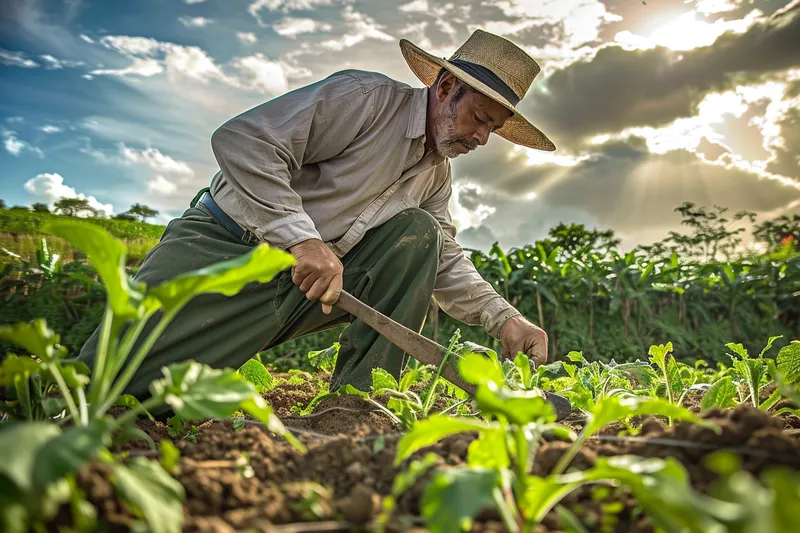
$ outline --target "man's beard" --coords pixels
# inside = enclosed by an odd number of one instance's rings
[[[456,102],[452,101],[447,109],[443,111],[442,116],[433,124],[433,133],[435,145],[435,149],[441,156],[449,158],[455,158],[463,154],[458,149],[457,145],[462,144],[468,148],[474,150],[477,146],[472,142],[465,140],[456,138],[456,129],[457,115]]]

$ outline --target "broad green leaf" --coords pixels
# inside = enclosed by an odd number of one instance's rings
[[[113,477],[114,486],[123,499],[127,501],[138,515],[144,517],[152,533],[180,533],[183,525],[183,501],[185,497],[185,492],[182,485],[168,474],[164,470],[158,462],[148,460],[142,457],[136,457],[129,466],[118,463],[114,464]]]
[[[504,383],[504,375],[501,366],[497,360],[475,352],[469,352],[461,355],[458,361],[459,372],[462,378],[469,383],[477,385],[483,384],[489,382],[494,382],[498,384]]]
[[[567,354],[567,356],[570,361],[584,364],[588,364],[588,362],[583,355],[582,352],[574,351],[572,351]]]
[[[669,342],[665,345],[651,345],[648,353],[651,356],[650,361],[657,365],[662,370],[666,368],[666,359],[667,355],[673,351],[673,346],[671,342]]]
[[[258,393],[267,392],[273,389],[275,385],[272,377],[264,365],[256,359],[249,359],[237,371],[242,378],[246,381],[253,384]]]
[[[533,377],[531,369],[531,362],[527,355],[520,351],[515,358],[514,363],[518,369],[521,375],[523,383],[526,388],[530,387],[531,383]]]
[[[322,370],[327,373],[332,374],[335,368],[336,359],[337,359],[340,346],[340,342],[334,342],[331,346],[323,350],[312,351],[308,352],[307,356],[311,365]]]
[[[492,425],[468,418],[451,417],[446,415],[435,414],[423,420],[418,421],[412,430],[404,435],[398,443],[396,457],[394,462],[395,466],[400,464],[408,457],[418,450],[434,444],[445,437],[465,432],[476,431],[480,432],[489,428],[496,427]]]
[[[779,336],[773,336],[769,338],[767,343],[760,353],[758,358],[762,358],[765,353],[771,348],[775,341],[783,337],[782,335],[777,335]]]
[[[424,381],[425,379],[429,379],[432,373],[430,367],[419,367],[415,368],[409,369],[401,377],[398,390],[401,392],[405,392],[409,390],[412,385],[419,381]]]
[[[794,341],[781,349],[777,356],[777,369],[783,376],[785,381],[790,385],[800,382],[800,342]]]
[[[33,487],[33,472],[39,452],[47,443],[58,437],[62,433],[57,425],[41,422],[7,422],[0,425],[0,476],[4,476],[12,482],[24,493],[28,493]]]
[[[727,343],[726,346],[727,347],[736,354],[742,359],[750,359],[748,352],[741,343]],[[732,357],[734,360],[736,359]]]
[[[374,368],[372,371],[372,390],[374,391],[382,389],[398,390],[399,386],[396,379],[383,368]]]
[[[701,401],[701,408],[704,410],[714,408],[736,407],[737,403],[737,391],[731,377],[725,377],[716,381],[706,392]]]
[[[598,458],[595,466],[589,470],[563,475],[560,480],[581,483],[603,481],[615,481],[631,490],[637,501],[653,523],[664,531],[670,533],[720,531],[718,522],[712,517],[711,512],[720,510],[713,500],[704,498],[693,490],[690,485],[688,475],[682,465],[673,459],[646,458],[622,455],[609,458]]]
[[[556,420],[556,415],[552,405],[540,396],[540,392],[535,390],[525,391],[512,391],[500,387],[491,380],[478,386],[475,397],[478,408],[484,416],[503,416],[512,423],[521,426],[537,420],[544,422],[550,422]]]
[[[230,418],[237,409],[244,409],[267,426],[269,430],[282,435],[298,448],[300,444],[286,429],[263,398],[255,390],[253,385],[243,380],[238,373],[230,369],[215,369],[192,361],[180,362],[161,369],[165,378],[151,382],[150,390],[153,397],[162,398],[183,420],[202,420],[210,418]]]
[[[484,429],[481,433],[478,439],[473,440],[468,447],[467,460],[467,464],[472,467],[481,467],[498,470],[510,467],[510,461],[506,439],[506,432],[504,428],[498,427],[499,428]]]
[[[141,407],[141,403],[135,396],[128,394],[124,394],[119,397],[115,401],[112,405],[123,407],[130,409],[135,409]],[[156,420],[155,419],[150,412],[145,409],[143,411],[146,416],[152,421]]]
[[[14,384],[15,379],[27,379],[40,368],[40,363],[28,356],[20,356],[8,354],[0,364],[0,385],[8,387]]]
[[[141,305],[144,299],[144,284],[130,281],[125,269],[126,246],[101,227],[85,222],[65,220],[45,224],[42,230],[47,233],[52,233],[69,241],[74,246],[83,252],[102,280],[110,307],[117,317],[129,319],[139,317],[143,311]]]
[[[95,457],[101,449],[110,443],[110,438],[114,425],[113,421],[102,419],[92,420],[88,426],[71,426],[66,429],[56,438],[49,440],[41,449],[37,456],[36,463],[33,468],[33,481],[35,486],[41,489],[67,475],[75,472],[83,465]]]
[[[35,355],[46,363],[62,359],[66,356],[67,352],[66,348],[60,345],[60,336],[48,327],[44,319],[38,318],[29,323],[19,322],[11,326],[0,326],[0,340],[5,340],[13,343],[27,350],[30,354]]]
[[[431,533],[459,533],[483,507],[493,504],[493,492],[497,484],[499,473],[494,470],[479,468],[462,467],[440,471],[430,480],[423,491],[420,504],[421,512]]]
[[[706,420],[700,418],[686,408],[670,403],[664,399],[635,396],[616,396],[606,397],[597,402],[595,409],[588,415],[588,422],[582,434],[592,435],[606,425],[616,421],[625,420],[632,416],[641,415],[659,415],[702,425],[719,431],[718,426]]]
[[[274,276],[296,263],[292,255],[279,249],[272,248],[265,244],[259,244],[246,254],[180,275],[158,286],[151,288],[148,294],[160,301],[165,310],[174,310],[196,295],[204,293],[220,293],[227,296],[235,295],[251,282],[265,283],[271,281]]]
[[[567,482],[561,482],[557,476],[549,476],[545,478],[534,476],[529,476],[526,481],[526,491],[522,498],[522,511],[527,518],[535,523],[541,522],[549,511],[571,492],[583,484],[582,480]]]
[[[767,368],[765,359],[742,359],[733,361],[733,366],[736,370],[745,380],[751,391],[751,401],[756,405],[759,400],[758,393],[762,379],[766,374]]]

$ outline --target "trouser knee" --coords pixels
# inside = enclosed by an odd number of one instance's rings
[[[401,235],[398,241],[398,246],[401,247],[402,252],[417,255],[421,258],[434,257],[438,260],[441,256],[444,244],[443,231],[438,221],[428,212],[419,208],[410,208],[401,212],[391,219],[387,224],[397,225],[400,230]]]

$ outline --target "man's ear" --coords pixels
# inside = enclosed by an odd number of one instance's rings
[[[436,97],[439,102],[443,102],[456,86],[457,78],[453,74],[448,71],[446,71],[438,80],[435,93]]]

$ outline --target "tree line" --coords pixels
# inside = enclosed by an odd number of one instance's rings
[[[40,202],[33,203],[30,207],[26,206],[16,205],[10,208],[7,208],[4,200],[0,199],[0,209],[21,210],[42,213],[50,213],[74,217],[104,218],[105,214],[91,205],[88,199],[71,197],[62,197],[54,203],[52,211],[47,204]],[[158,215],[159,211],[141,203],[134,203],[127,211],[112,216],[112,218],[122,220],[135,220],[143,222]]]

